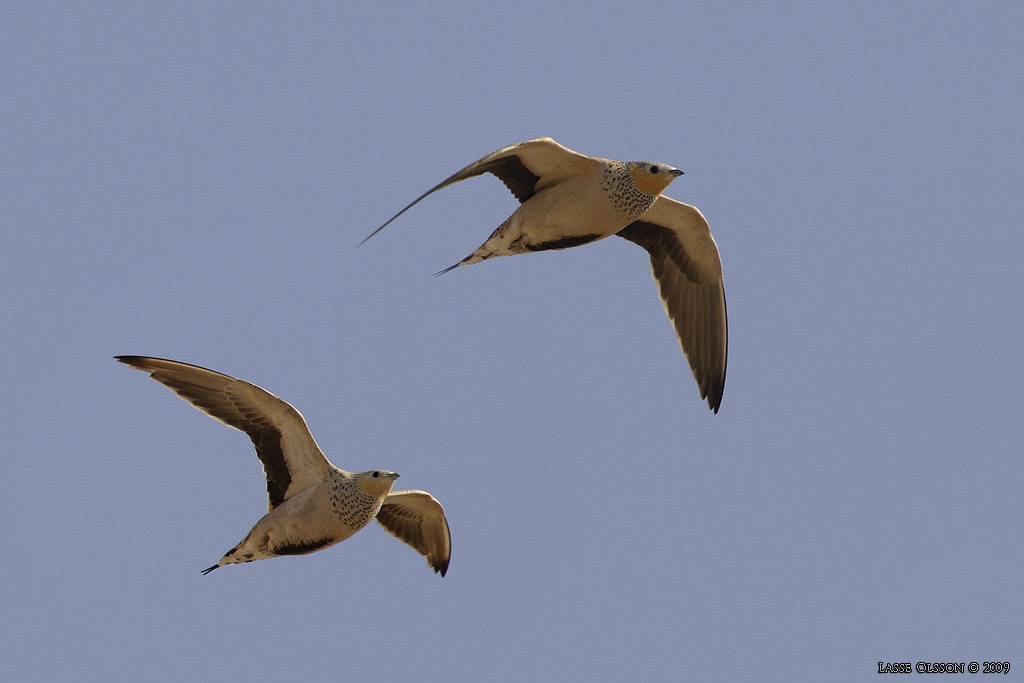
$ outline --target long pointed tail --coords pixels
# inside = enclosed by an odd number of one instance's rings
[[[464,263],[460,261],[460,262],[452,265],[434,274],[435,278],[436,277],[440,276],[450,271],[455,269]]]
[[[461,266],[472,265],[489,259],[497,255],[492,252],[484,249],[486,245],[482,245],[481,247],[455,264],[448,267],[434,274],[436,277],[444,274]]]

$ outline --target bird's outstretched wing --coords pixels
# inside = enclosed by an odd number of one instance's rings
[[[212,370],[171,360],[137,356],[117,356],[116,360],[146,372],[194,406],[223,423],[247,433],[253,441],[266,476],[270,510],[292,495],[321,480],[329,474],[332,467],[317,445],[300,413],[289,404],[258,386]]]
[[[702,398],[706,398],[711,409],[717,413],[721,403],[726,374],[728,342],[726,302],[724,291],[720,256],[706,220],[697,208],[666,197],[660,197],[642,219],[632,223],[616,234],[645,248],[650,253],[652,273],[659,286],[660,295],[668,315],[675,327],[679,341],[699,387]]]
[[[584,172],[601,162],[595,158],[580,154],[563,146],[550,138],[544,137],[513,144],[485,156],[462,169],[424,193],[367,236],[360,244],[364,243],[406,211],[432,193],[460,181],[489,172],[498,177],[521,203],[525,201],[542,189],[574,175]]]
[[[444,576],[449,564],[451,549],[451,541],[449,529],[442,505],[426,491],[412,490],[390,492],[385,499],[377,516],[377,521],[390,533],[415,549],[427,558],[428,564],[437,572]]]

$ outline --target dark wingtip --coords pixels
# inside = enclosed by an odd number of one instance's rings
[[[718,414],[721,404],[724,391],[719,391],[716,393],[709,392],[706,397],[710,409],[716,414]]]
[[[356,248],[360,247],[366,242],[377,234],[396,219],[420,201],[433,192],[443,187],[451,181],[450,177],[448,180],[426,192],[404,208],[371,233],[359,243]]]
[[[394,218],[390,219],[390,220],[379,227],[362,240],[356,247],[357,249],[360,247],[386,227]]]

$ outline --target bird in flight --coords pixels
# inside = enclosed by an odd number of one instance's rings
[[[269,499],[268,512],[255,525],[242,542],[227,552],[216,564],[202,571],[206,574],[221,566],[287,555],[304,555],[346,540],[375,518],[386,530],[424,555],[434,571],[444,576],[449,564],[451,545],[449,529],[442,505],[427,492],[416,490],[392,491],[392,487],[399,474],[383,469],[351,474],[332,465],[320,450],[300,413],[286,402],[258,386],[215,371],[177,361],[137,356],[116,356],[116,360],[147,373],[201,411],[226,424],[249,434],[265,472]]]
[[[645,161],[624,162],[582,155],[546,137],[513,144],[480,158],[427,191],[366,237],[361,245],[429,194],[463,180],[486,173],[496,175],[522,204],[473,253],[437,274],[494,257],[578,246],[616,234],[648,250],[652,269],[667,314],[674,325],[681,346],[697,382],[702,397],[717,414],[721,403],[727,366],[727,317],[720,256],[706,220],[697,208],[661,195],[671,182],[684,172],[667,164]]]

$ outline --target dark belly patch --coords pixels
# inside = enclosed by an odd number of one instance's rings
[[[333,539],[328,539],[324,539],[316,540],[303,543],[294,543],[277,546],[273,549],[274,555],[301,555],[310,553],[320,549],[333,543]]]
[[[570,236],[558,239],[540,243],[523,245],[530,251],[536,251],[562,249],[583,245],[598,240],[604,236],[600,234],[582,235]]]

